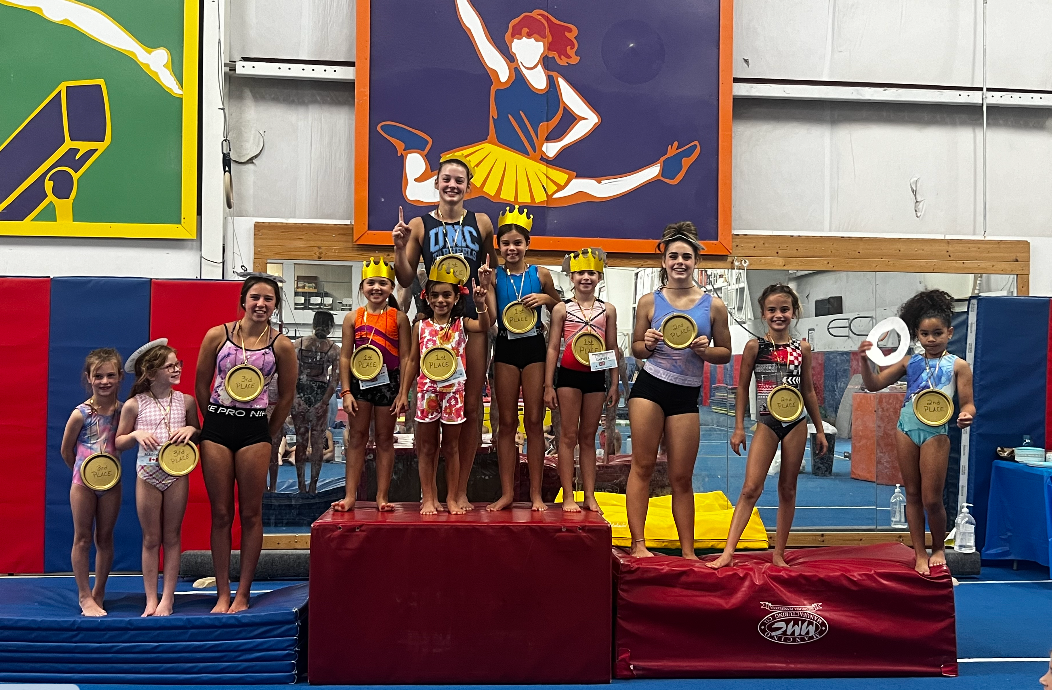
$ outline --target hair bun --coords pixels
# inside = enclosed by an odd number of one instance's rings
[[[658,244],[658,251],[663,253],[668,245],[675,241],[683,241],[692,246],[696,250],[700,250],[701,246],[698,236],[698,232],[696,226],[690,221],[683,221],[667,225],[662,233],[662,237]]]

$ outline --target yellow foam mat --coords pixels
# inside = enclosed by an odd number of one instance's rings
[[[733,506],[722,491],[695,493],[695,534],[694,547],[700,549],[721,549],[725,547],[733,510]],[[646,546],[650,548],[679,549],[680,545],[671,510],[671,495],[650,498],[645,530]],[[613,545],[627,547],[631,545],[624,494],[597,492],[596,499],[603,511],[604,516],[612,527]],[[767,549],[769,545],[766,531],[758,511],[754,508],[737,548],[742,549]],[[574,492],[574,499],[579,503],[583,501],[583,492]],[[561,502],[562,494],[561,490],[554,501]]]

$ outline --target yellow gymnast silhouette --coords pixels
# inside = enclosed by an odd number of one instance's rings
[[[701,151],[697,140],[681,148],[675,141],[658,161],[635,172],[603,178],[578,178],[574,172],[548,164],[564,149],[588,136],[601,122],[600,116],[561,74],[548,71],[542,62],[547,55],[563,66],[577,63],[577,27],[559,21],[543,10],[524,13],[510,23],[505,39],[514,60],[510,60],[497,48],[481,18],[469,0],[454,0],[458,17],[492,79],[488,140],[442,154],[464,160],[475,168],[469,196],[480,195],[497,202],[559,206],[617,198],[657,179],[676,185]],[[378,131],[395,145],[398,154],[404,157],[403,192],[408,202],[421,205],[438,203],[438,191],[434,183],[435,176],[425,156],[431,145],[431,139],[420,131],[389,120],[378,125]],[[565,111],[576,120],[559,139],[550,142],[546,136],[554,129]]]
[[[0,0],[0,4],[33,12],[50,21],[76,29],[89,37],[134,59],[155,80],[172,95],[181,98],[183,91],[171,68],[171,56],[168,50],[162,47],[152,50],[147,48],[108,15],[88,5],[72,0]]]

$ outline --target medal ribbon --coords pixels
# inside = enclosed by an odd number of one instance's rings
[[[567,318],[572,318],[574,322],[583,324],[574,335],[575,336],[586,329],[598,335],[605,335],[599,334],[597,329],[591,323],[600,315],[605,312],[605,306],[598,313],[594,311],[597,300],[594,299],[589,309],[589,315],[583,319],[575,314],[567,313]],[[583,307],[575,297],[572,301],[577,305],[582,317],[584,317],[584,311]]]
[[[243,353],[243,364],[248,364],[247,359],[247,352],[245,346],[245,341],[243,331],[242,322],[238,321],[238,331],[241,338],[241,346]],[[269,322],[265,331],[261,333],[254,343],[254,350],[258,350],[258,346],[264,335],[269,336],[270,327]]]
[[[174,400],[174,388],[169,395],[168,407],[166,408],[160,402],[152,390],[150,391],[153,398],[165,415],[163,419],[168,435],[165,441],[170,441],[172,433],[171,432],[171,412]]]
[[[461,233],[463,229],[463,221],[466,219],[467,211],[465,210],[459,222],[459,225],[454,226],[456,231],[453,242],[453,246],[450,246],[448,231],[449,227],[444,219],[442,218],[440,209],[436,209],[436,218],[442,223],[443,229],[443,238],[447,250],[447,254],[454,254],[454,247],[459,245]]]
[[[934,369],[929,367],[929,359],[924,356],[925,371],[928,376],[928,382],[929,390],[936,390],[934,383],[934,376],[938,371],[942,359],[947,353],[944,349],[944,352],[934,359],[936,363]]]

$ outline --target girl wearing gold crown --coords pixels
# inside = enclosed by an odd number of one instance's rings
[[[662,252],[661,287],[654,292],[643,296],[637,304],[632,354],[645,362],[632,388],[628,405],[632,437],[632,463],[626,494],[626,505],[632,540],[632,556],[651,556],[645,545],[644,529],[648,505],[650,480],[656,461],[659,446],[664,436],[672,495],[672,510],[684,558],[694,558],[694,497],[692,479],[699,443],[699,399],[706,363],[725,364],[731,359],[731,342],[726,308],[721,300],[703,291],[694,280],[700,245],[694,223],[682,222],[666,226],[658,249]]]
[[[524,262],[534,218],[524,210],[507,208],[498,218],[497,245],[505,264],[495,270],[495,288],[488,294],[488,305],[498,325],[494,357],[494,386],[499,418],[497,450],[502,492],[500,499],[488,506],[488,510],[502,510],[511,505],[514,495],[514,479],[518,462],[518,454],[515,437],[519,422],[518,405],[520,387],[522,392],[532,508],[539,511],[547,509],[541,497],[544,449],[543,426],[544,410],[543,385],[547,345],[540,316],[544,307],[551,309],[559,300],[550,272],[546,268],[528,265]]]
[[[544,400],[547,406],[560,411],[561,423],[558,456],[558,466],[563,495],[562,509],[568,512],[579,512],[580,508],[573,495],[574,449],[578,446],[585,509],[601,512],[594,495],[596,471],[596,436],[604,405],[616,405],[618,400],[617,335],[615,307],[597,297],[596,291],[604,271],[604,254],[599,249],[585,248],[564,258],[563,270],[569,274],[573,285],[574,297],[555,305],[552,311],[551,330],[546,361]],[[605,372],[609,367],[612,379],[608,389]],[[593,359],[597,355],[608,364],[604,365]]]
[[[446,461],[447,507],[451,514],[463,514],[466,510],[458,494],[458,487],[467,485],[460,478],[461,465],[459,455],[460,428],[465,422],[465,386],[468,351],[468,333],[485,333],[490,325],[490,314],[486,301],[492,275],[488,257],[479,270],[479,278],[472,295],[477,318],[464,316],[464,298],[469,292],[457,275],[436,265],[432,267],[424,290],[427,303],[425,317],[413,326],[411,341],[412,347],[400,395],[407,396],[410,385],[416,384],[416,446],[422,494],[421,515],[435,515],[441,508],[437,498],[437,466],[440,447]]]
[[[440,202],[436,210],[405,223],[400,207],[399,220],[393,231],[397,280],[402,287],[409,287],[415,279],[418,264],[422,258],[427,276],[436,267],[451,270],[463,286],[480,278],[480,267],[488,258],[490,267],[498,264],[494,250],[492,221],[486,214],[470,212],[464,208],[464,200],[471,187],[470,181],[474,171],[464,159],[444,156],[433,182]],[[460,483],[456,492],[457,500],[466,511],[472,508],[466,497],[468,476],[481,440],[482,393],[486,382],[489,360],[488,332],[483,331],[468,334],[466,379],[464,392],[466,425],[460,436],[459,456],[461,460]],[[463,309],[466,317],[475,318],[476,311],[472,300],[464,300]]]
[[[395,284],[394,264],[372,257],[364,264],[360,291],[368,302],[356,311],[354,319],[344,319],[343,344],[340,361],[341,396],[349,421],[345,498],[331,504],[337,512],[354,509],[358,486],[365,460],[370,424],[375,424],[377,488],[376,504],[379,511],[394,510],[388,499],[394,461],[394,428],[396,420],[407,408],[406,396],[401,389],[400,373],[405,370],[409,354],[410,324],[405,314],[388,303]]]

